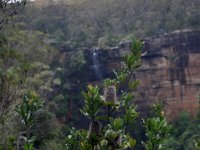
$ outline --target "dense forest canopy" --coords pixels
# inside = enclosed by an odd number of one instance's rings
[[[86,46],[84,47],[93,46],[111,46],[122,40],[130,39],[133,35],[138,37],[142,37],[168,32],[179,29],[183,29],[187,28],[192,29],[198,29],[200,24],[200,15],[199,8],[200,4],[199,0],[193,0],[189,1],[185,0],[108,0],[102,0],[96,1],[92,0],[78,1],[71,4],[69,1],[55,1],[47,0],[41,4],[39,0],[35,0],[36,5],[30,4],[28,5],[19,20],[24,22],[27,24],[27,28],[41,31],[47,34],[52,41],[56,43],[61,43],[64,45],[69,45],[75,47]]]
[[[148,36],[166,33],[176,30],[187,29],[200,30],[200,0],[97,0],[31,0],[27,2],[24,9],[24,4],[18,5],[19,1],[13,4],[4,5],[7,0],[0,0],[0,107],[0,150],[9,149],[15,150],[16,146],[24,145],[18,141],[25,133],[29,136],[37,137],[29,140],[30,147],[34,145],[35,148],[43,150],[59,150],[66,149],[66,141],[71,142],[69,132],[75,136],[81,132],[70,130],[71,125],[83,128],[80,122],[81,114],[79,109],[83,107],[83,96],[81,92],[86,89],[85,79],[87,74],[85,67],[86,62],[84,52],[79,49],[96,47],[105,48],[110,46],[114,46],[119,42],[132,39],[133,37],[142,38]],[[165,141],[166,149],[192,149],[199,144],[195,139],[200,139],[199,126],[199,116],[196,120],[192,120],[186,115],[179,119],[171,130],[173,135]],[[163,117],[162,110],[159,110],[159,117],[151,118],[147,121],[146,130],[149,130],[148,125],[152,120],[157,123],[163,122],[163,130],[159,134],[165,133],[166,126],[166,121]],[[141,129],[141,123],[139,123],[134,134],[139,141],[143,140],[147,141],[144,133],[144,128]],[[140,63],[140,51],[137,57],[131,56],[127,56],[127,61],[138,60],[132,67],[137,68]],[[140,142],[136,143],[133,139],[128,136],[129,144],[139,149],[144,148]],[[34,118],[33,120],[29,119],[26,115],[23,116],[23,111],[27,111],[30,116]],[[98,88],[90,86],[89,91],[95,93]],[[125,70],[118,76],[123,80],[123,74],[129,71]],[[112,122],[122,124],[120,119],[117,119]],[[137,82],[131,86],[135,87],[139,83]],[[129,112],[137,116],[137,112]],[[146,137],[151,137],[150,132]],[[113,82],[117,80],[111,80],[110,85]],[[24,106],[30,109],[23,109]],[[29,120],[31,123],[24,123]],[[30,99],[31,103],[27,103]]]

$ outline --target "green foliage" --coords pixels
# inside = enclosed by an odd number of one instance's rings
[[[147,1],[143,0],[102,0],[101,1],[95,0],[85,0],[87,1],[75,2],[69,5],[66,1],[52,1],[48,6],[48,2],[43,7],[43,9],[28,4],[22,16],[20,16],[20,21],[22,20],[27,23],[27,27],[47,34],[50,39],[50,42],[56,45],[66,47],[90,47],[99,45],[100,47],[115,46],[121,39],[131,40],[132,34],[137,35],[137,37],[144,37],[148,35],[151,35],[173,31],[179,29],[183,29],[187,28],[192,29],[198,29],[200,24],[199,17],[199,0],[193,0],[189,1],[185,0],[151,0]]]
[[[35,121],[35,115],[38,110],[42,107],[42,103],[38,96],[37,96],[35,92],[30,91],[30,92],[22,97],[22,101],[21,103],[17,105],[15,110],[20,117],[22,122],[25,126],[25,129],[26,137],[24,137],[25,139],[24,149],[27,150],[33,150],[33,144],[36,139],[35,136],[31,136],[30,131],[31,127],[34,125]]]
[[[19,80],[22,81],[29,87],[25,87],[30,89],[32,88],[44,98],[47,94],[48,93],[52,91],[54,86],[59,86],[57,80],[55,80],[55,74],[56,70],[53,70],[51,66],[52,62],[57,60],[56,59],[58,54],[59,54],[58,50],[57,50],[51,46],[46,42],[48,39],[44,33],[37,31],[33,31],[25,30],[17,26],[14,29],[11,25],[7,25],[4,29],[3,32],[7,39],[6,38],[7,47],[4,46],[3,50],[1,52],[2,59],[4,59],[2,63],[6,66],[7,62],[9,63],[7,64],[19,64],[18,68],[17,69],[22,71],[26,74],[22,76],[23,80]],[[12,60],[10,59],[13,58]]]
[[[141,62],[140,58],[141,52],[142,44],[139,40],[134,40],[131,52],[125,58],[124,64],[122,69],[114,72],[117,78],[113,79],[108,79],[104,81],[104,95],[102,96],[99,91],[99,88],[96,86],[88,85],[87,92],[83,92],[85,100],[85,105],[81,112],[90,119],[90,125],[89,130],[79,130],[72,128],[66,140],[66,144],[68,149],[76,149],[89,150],[98,149],[102,150],[119,149],[124,149],[135,148],[136,140],[132,138],[127,130],[128,127],[132,126],[138,116],[137,108],[133,101],[134,97],[130,91],[130,83],[135,84],[135,89],[138,82],[137,80],[133,81],[129,79],[135,69],[139,66]]]
[[[66,150],[66,148],[64,144],[60,142],[62,141],[58,140],[48,140],[50,141],[46,141],[40,148],[40,150],[47,150],[45,149],[52,150]]]
[[[71,123],[75,123],[78,119],[79,114],[80,116],[80,112],[79,110],[83,97],[81,94],[82,89],[86,86],[83,86],[85,78],[84,69],[86,61],[85,60],[84,52],[82,51],[72,51],[68,52],[64,52],[60,58],[59,61],[57,68],[55,68],[56,72],[54,78],[59,79],[61,84],[56,86],[55,83],[53,89],[57,91],[55,95],[52,97],[51,104],[55,103],[54,108],[58,107],[57,108],[56,113],[56,117],[60,119],[61,118],[65,118],[65,122]],[[59,99],[57,99],[59,95],[62,95],[63,99],[57,100]],[[53,112],[52,111],[51,108],[49,111]]]
[[[6,141],[7,146],[6,149],[11,150],[16,150],[16,138],[14,136],[10,136]],[[0,143],[0,150],[4,150],[5,149],[2,143],[2,145],[1,145]]]
[[[66,139],[66,144],[67,150],[75,150],[82,149],[84,150],[84,147],[87,147],[85,142],[86,140],[87,135],[87,131],[83,130],[76,130],[75,128],[71,128],[73,129],[70,129],[70,133],[69,134],[66,138],[65,141]]]
[[[199,116],[198,114],[196,118],[191,118],[189,114],[186,112],[182,112],[177,120],[174,121],[173,124],[170,138],[166,139],[164,148],[166,149],[173,150],[189,150],[187,149],[197,150],[199,149],[200,129],[199,123],[200,124]]]
[[[146,150],[156,150],[163,149],[164,140],[169,136],[170,127],[164,117],[164,113],[162,107],[160,105],[156,104],[155,106],[154,104],[153,110],[155,114],[155,117],[151,118],[146,118],[148,119],[144,120],[144,126],[146,130],[146,135],[148,139],[144,144]]]
[[[93,87],[94,86],[90,85],[89,84],[87,93],[83,93],[85,100],[85,106],[82,111],[82,113],[90,119],[94,120],[98,112],[100,107],[102,104],[102,103],[99,92],[99,88],[97,86]]]
[[[15,106],[18,102],[19,98],[19,95],[21,95],[26,87],[27,75],[29,68],[29,63],[25,62],[20,52],[17,51],[11,47],[10,46],[9,40],[5,37],[5,35],[1,33],[0,46],[0,100],[0,134],[4,135],[4,137],[0,138],[0,142],[7,143],[5,142],[11,135],[15,135],[17,130],[16,125],[16,116],[14,110]]]
[[[18,114],[22,119],[23,124],[28,127],[32,126],[32,125],[34,122],[34,115],[42,106],[41,100],[38,97],[35,92],[30,91],[30,92],[22,97],[22,103],[16,106],[16,111]]]
[[[18,138],[24,133],[20,131],[25,128],[26,132],[29,134],[25,143],[26,148],[30,149],[34,142],[38,147],[42,145],[48,147],[47,143],[51,141],[57,141],[57,145],[62,145],[62,138],[61,127],[64,122],[62,124],[58,124],[57,116],[65,119],[68,110],[67,99],[67,95],[63,85],[68,81],[68,76],[71,75],[71,70],[74,74],[84,61],[82,52],[74,53],[72,58],[67,62],[71,65],[70,70],[67,66],[58,66],[60,65],[57,59],[59,59],[58,50],[51,46],[49,43],[47,35],[39,31],[27,30],[27,23],[19,21],[20,22],[5,26],[4,27],[0,35],[0,111],[0,134],[5,136],[4,137],[0,136],[0,143],[3,149],[7,149],[9,144],[7,142],[10,135],[12,135]],[[28,101],[22,100],[24,104],[20,106],[19,104],[20,96],[30,90],[35,90],[47,105],[45,113],[38,111],[34,113],[30,110],[34,110],[34,106],[30,108]],[[49,101],[52,102],[54,96],[59,95],[59,93],[64,93],[62,100],[55,101],[56,105],[58,109],[50,115],[47,111],[49,107],[48,108]],[[33,135],[37,137],[36,141],[31,142],[29,136]],[[18,110],[21,114],[20,118],[15,111],[16,105],[19,107]],[[33,124],[29,127],[25,127],[27,124]],[[73,60],[78,63],[72,63]],[[67,68],[66,71],[62,68]],[[23,121],[18,120],[22,119]]]
[[[85,60],[84,53],[83,51],[72,51],[71,53],[70,51],[68,55],[71,56],[66,60],[64,60],[63,70],[64,74],[62,75],[68,76],[73,75],[80,71],[81,71],[81,70],[86,62]]]
[[[25,139],[24,150],[34,150],[34,149],[33,145],[34,146],[33,142],[34,144],[35,139],[34,135],[33,137],[30,138],[32,139],[29,139],[25,137]]]

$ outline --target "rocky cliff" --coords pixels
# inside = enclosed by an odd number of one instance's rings
[[[140,79],[140,85],[136,91],[133,92],[136,94],[136,102],[139,106],[140,111],[144,112],[146,110],[155,102],[163,102],[165,105],[165,112],[168,118],[171,119],[175,118],[181,111],[185,110],[189,112],[193,116],[197,113],[199,105],[197,96],[200,91],[200,31],[195,31],[185,30],[183,31],[178,31],[168,34],[151,37],[145,39],[145,45],[143,51],[142,60],[142,64],[140,68],[135,71],[134,78]],[[129,52],[131,43],[129,42],[124,42],[115,47],[107,49],[98,49],[98,48],[86,51],[85,54],[87,62],[89,77],[88,80],[93,81],[100,80],[108,77],[112,77],[112,73],[113,69],[119,68],[121,64],[122,58],[124,54]]]

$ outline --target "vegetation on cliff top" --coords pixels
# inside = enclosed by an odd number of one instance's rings
[[[78,47],[82,46],[87,47],[98,46],[102,47],[115,45],[118,42],[122,40],[130,39],[134,36],[139,37],[143,37],[173,31],[179,29],[183,29],[187,28],[192,29],[197,29],[200,25],[200,14],[199,10],[200,4],[199,0],[148,0],[86,0],[81,3],[75,3],[72,5],[68,5],[67,1],[58,1],[46,0],[47,4],[42,7],[34,7],[34,5],[28,5],[19,20],[24,22],[27,24],[27,28],[33,30],[38,30],[46,33],[53,43],[57,43],[59,46],[70,47]]]

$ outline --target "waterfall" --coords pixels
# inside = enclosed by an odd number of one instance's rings
[[[94,71],[95,77],[96,79],[101,80],[102,78],[102,74],[100,68],[99,60],[99,56],[98,49],[93,49],[92,52],[92,57],[93,65],[92,66],[94,67],[92,67]]]

